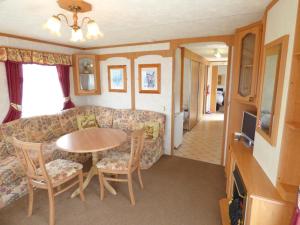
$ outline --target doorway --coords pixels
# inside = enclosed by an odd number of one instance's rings
[[[225,99],[227,96],[226,84],[227,78],[228,45],[221,43],[194,43],[180,46],[181,56],[181,61],[176,61],[176,63],[180,63],[181,65],[182,98],[181,107],[184,114],[183,119],[183,136],[182,141],[179,145],[175,146],[174,155],[182,157],[221,165],[223,156],[224,124]],[[177,70],[180,67],[176,66]]]

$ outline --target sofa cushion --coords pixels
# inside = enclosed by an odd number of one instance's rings
[[[43,116],[28,118],[23,119],[21,122],[21,126],[24,130],[26,134],[27,138],[27,141],[32,142],[36,142],[40,143],[42,142],[49,141],[62,135],[63,131],[59,121],[58,116],[54,115],[52,116]]]
[[[13,182],[8,185],[0,185],[0,209],[6,206],[16,200],[27,194],[28,191],[27,186],[27,178],[24,176],[17,179]]]
[[[135,119],[135,115],[133,111],[132,110],[124,109],[117,109],[114,111],[113,118],[113,128],[117,129],[121,129],[125,131],[132,131],[134,128],[133,124],[134,124]]]
[[[71,109],[65,110],[60,113],[59,114],[59,120],[64,134],[73,132],[77,130],[78,130],[77,122],[76,118],[77,114],[77,108],[73,108]]]
[[[15,156],[10,156],[3,159],[0,162],[0,186],[3,185],[8,185],[12,183],[19,178],[25,176],[22,166],[19,161]]]
[[[96,118],[97,123],[99,127],[104,128],[111,128],[113,124],[113,117],[114,109],[110,108],[103,107],[99,106],[98,106],[94,108],[94,111]]]
[[[15,147],[14,149],[13,142],[13,137],[16,137],[18,140],[27,141],[27,137],[25,131],[22,127],[22,125],[21,123],[23,119],[19,119],[11,122],[6,123],[1,125],[1,129],[6,147],[5,152],[6,150],[9,155],[13,155],[16,156]]]

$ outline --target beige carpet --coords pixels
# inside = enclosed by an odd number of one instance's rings
[[[202,120],[190,131],[185,133],[184,136],[182,145],[177,149],[175,151],[175,155],[181,157],[207,162],[219,165],[221,164],[222,152],[222,142],[223,134],[224,114],[218,113],[213,113],[211,114],[206,114]]]
[[[132,207],[129,202],[127,188],[127,184],[119,184],[115,185],[118,192],[118,196],[113,196],[106,192],[105,200],[100,201],[98,191],[98,180],[95,178],[85,191],[86,198],[86,202],[82,203],[79,198],[70,199],[70,192],[64,193],[56,198],[56,225],[221,225],[219,211],[218,200],[225,196],[225,183],[223,167],[193,160],[176,157],[170,157],[164,156],[156,165],[149,170],[143,171],[145,189],[141,192],[136,179],[134,189],[136,200],[136,206]],[[27,207],[27,198],[26,196],[0,211],[0,225],[48,225],[48,202],[46,192],[40,190],[35,196],[33,217],[26,217]]]

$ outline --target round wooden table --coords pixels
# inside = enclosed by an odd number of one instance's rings
[[[119,146],[124,143],[127,139],[127,134],[123,131],[118,129],[106,128],[89,128],[77,131],[65,135],[59,138],[56,142],[56,146],[61,150],[73,153],[92,153],[92,158],[93,164],[84,182],[83,187],[85,189],[91,181],[92,177],[98,174],[96,164],[99,160],[98,156],[98,152],[107,150],[112,149]],[[116,190],[107,182],[105,182],[105,186],[108,191],[116,196]],[[79,194],[79,188],[70,196],[73,198]]]

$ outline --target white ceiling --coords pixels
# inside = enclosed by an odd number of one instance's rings
[[[69,41],[70,37],[70,31],[67,26],[63,26],[62,32],[62,36],[58,37],[48,33],[48,31],[43,29],[43,25],[52,14],[65,13],[71,20],[71,13],[65,11],[59,8],[55,0],[0,0],[0,32],[18,35],[67,44],[76,45],[82,47],[101,46],[137,42],[145,42],[158,40],[228,34],[232,34],[235,28],[246,25],[260,19],[266,6],[272,0],[86,0],[94,6],[91,12],[79,15],[79,20],[84,16],[89,16],[95,19],[105,36],[97,40],[92,40],[74,44]]]
[[[228,47],[223,43],[212,42],[208,43],[200,43],[186,44],[181,46],[184,47],[205,58],[209,61],[227,61],[228,59]],[[218,50],[221,54],[222,57],[220,58],[215,57],[216,50]]]

